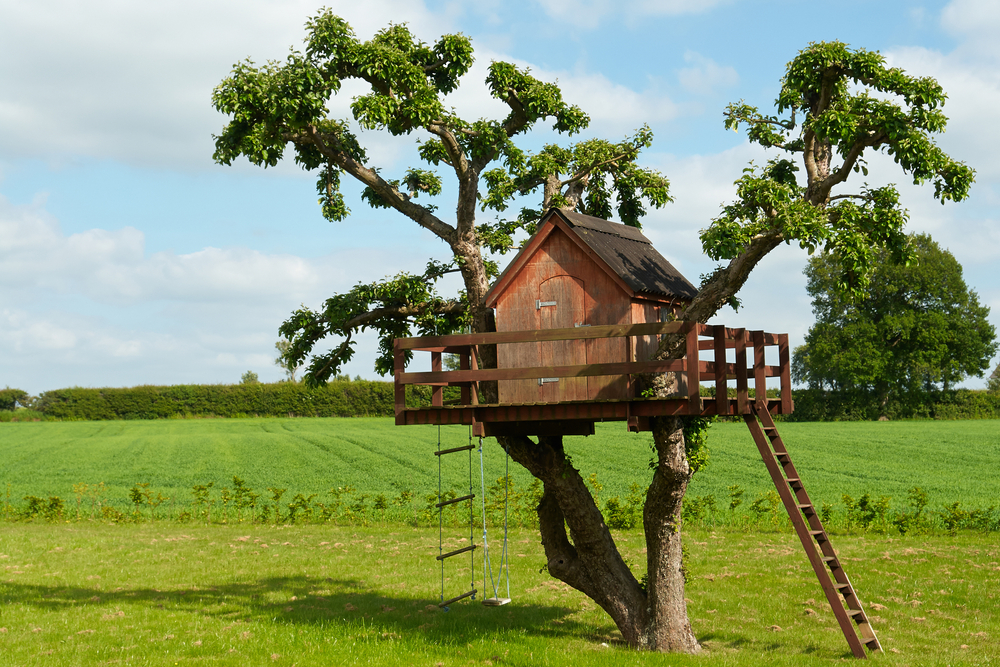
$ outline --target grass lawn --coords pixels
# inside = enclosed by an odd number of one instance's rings
[[[379,527],[136,524],[114,526],[85,522],[69,524],[5,524],[0,550],[0,665],[315,665],[346,664],[419,665],[830,665],[852,658],[795,536],[786,533],[748,534],[718,530],[689,532],[689,610],[694,629],[706,652],[696,657],[643,654],[625,648],[606,614],[579,593],[538,571],[544,561],[536,533],[518,530],[511,536],[513,604],[496,609],[462,601],[446,613],[433,606],[440,595],[436,531],[395,525]],[[1000,662],[1000,549],[993,538],[961,535],[955,538],[839,537],[836,541],[886,650],[877,662],[894,665],[986,665]],[[641,533],[631,532],[618,535],[625,557],[643,563]],[[458,594],[469,585],[468,571],[449,564],[446,595]]]

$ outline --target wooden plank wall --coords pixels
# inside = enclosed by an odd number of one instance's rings
[[[542,284],[558,276],[569,276],[579,281],[583,290],[583,312],[580,317],[567,317],[568,326],[631,323],[630,295],[625,294],[613,279],[560,230],[556,228],[526,264],[497,302],[497,331],[514,331],[533,330],[549,326],[550,322],[542,323],[542,311],[536,308],[536,301],[543,301]],[[547,394],[556,390],[531,380],[502,381],[499,387],[501,403],[526,403],[553,400]],[[536,343],[502,345],[497,348],[500,368],[535,368],[544,365],[541,346]],[[586,340],[586,363],[626,361],[627,339]],[[626,379],[622,377],[597,377],[574,381],[587,383],[587,395],[580,398],[601,399],[626,398]],[[580,388],[563,380],[556,384],[566,387],[567,396],[576,396]],[[575,397],[562,400],[580,400]]]

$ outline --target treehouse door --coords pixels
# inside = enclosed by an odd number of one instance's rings
[[[586,325],[584,281],[567,275],[561,275],[546,280],[539,285],[536,308],[539,312],[539,329],[568,328]],[[587,363],[586,341],[579,340],[540,342],[540,360],[542,369],[558,366],[583,365]],[[543,377],[539,381],[539,402],[550,402],[586,400],[588,388],[586,377],[576,378]]]

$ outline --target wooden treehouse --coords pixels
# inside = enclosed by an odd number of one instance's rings
[[[497,332],[395,339],[395,424],[465,424],[478,436],[531,435],[591,435],[596,421],[623,421],[632,432],[650,430],[650,417],[674,415],[743,416],[853,654],[860,658],[882,649],[771,417],[793,411],[788,335],[672,320],[697,291],[635,228],[571,212],[551,210],[488,294],[487,305],[496,309]],[[673,372],[675,392],[666,397],[643,397],[639,376]],[[686,356],[677,360],[649,361],[664,334],[683,334]],[[406,408],[406,387],[419,385],[432,386],[431,406]],[[406,372],[407,353],[430,352],[431,371]],[[497,368],[481,368],[479,347],[496,346]],[[497,382],[498,402],[483,403],[480,388],[485,382]],[[442,371],[442,354],[458,355],[460,370]],[[461,388],[459,402],[445,404],[442,390],[452,385]],[[702,384],[712,387],[702,396]]]

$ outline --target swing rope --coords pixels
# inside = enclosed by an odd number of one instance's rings
[[[481,475],[482,507],[482,519],[483,529],[482,538],[484,553],[483,588],[487,591],[487,573],[489,577],[490,588],[493,592],[493,598],[484,599],[484,604],[502,605],[510,602],[509,568],[508,555],[508,501],[510,481],[509,474],[509,451],[506,456],[504,483],[505,487],[504,510],[504,535],[498,574],[495,579],[490,556],[487,535],[486,499],[483,446],[483,438],[479,437],[479,448]],[[501,598],[498,591],[497,582],[501,575],[505,577],[506,589],[506,598]]]

